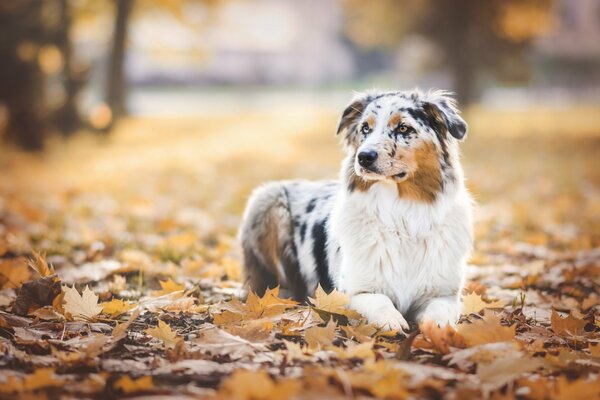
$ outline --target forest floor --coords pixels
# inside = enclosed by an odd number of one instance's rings
[[[52,146],[42,156],[0,150],[0,398],[160,396],[260,399],[295,398],[455,398],[592,399],[600,395],[600,111],[581,108],[574,110],[536,110],[533,114],[473,110],[465,116],[472,128],[463,148],[463,160],[469,187],[477,201],[475,249],[464,294],[464,311],[457,331],[430,326],[414,327],[408,336],[378,330],[344,307],[348,299],[342,294],[317,292],[309,305],[278,298],[275,291],[241,300],[240,256],[234,237],[248,193],[258,183],[278,178],[334,178],[342,155],[332,134],[337,116],[308,109],[268,114],[210,116],[184,119],[125,119],[111,137],[102,140],[85,134]]]

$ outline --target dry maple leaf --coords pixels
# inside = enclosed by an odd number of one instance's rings
[[[291,398],[300,392],[302,388],[301,382],[296,380],[286,379],[274,382],[265,371],[255,371],[238,370],[225,380],[222,385],[219,394],[224,398],[244,400],[260,400],[283,399]]]
[[[160,296],[176,292],[183,291],[185,290],[185,285],[181,285],[176,283],[170,278],[169,278],[165,281],[159,281],[160,287],[161,285],[161,290],[155,291],[154,294],[156,296]]]
[[[53,275],[55,272],[52,266],[48,264],[44,256],[34,251],[33,254],[33,258],[29,260],[29,266],[33,269],[42,277]]]
[[[120,390],[122,393],[127,394],[148,391],[153,389],[154,385],[153,380],[151,376],[145,376],[135,379],[130,378],[127,374],[117,380],[114,384],[114,388]]]
[[[0,260],[0,289],[13,288],[19,288],[24,283],[31,279],[31,272],[24,257],[18,257],[12,259]]]
[[[346,325],[348,324],[348,318],[355,319],[360,319],[362,315],[357,312],[348,308],[349,300],[349,296],[342,292],[340,292],[335,289],[328,293],[325,292],[319,284],[315,292],[315,297],[309,299],[314,307],[313,309],[326,323],[332,316],[337,322]]]
[[[325,348],[331,345],[336,335],[336,325],[334,321],[330,320],[325,327],[314,326],[310,328],[305,331],[305,339],[308,345],[309,349],[314,350]]]
[[[462,315],[476,314],[484,309],[489,308],[500,308],[504,307],[505,303],[501,301],[497,301],[489,303],[484,301],[481,296],[475,293],[471,293],[466,295],[462,298]]]
[[[88,321],[94,318],[102,312],[102,307],[98,303],[98,296],[86,286],[81,295],[79,293],[74,287],[63,286],[64,300],[64,309],[67,317],[75,320]]]
[[[126,302],[120,299],[114,299],[114,297],[111,301],[107,302],[99,303],[102,308],[102,313],[109,315],[114,318],[118,316],[131,310],[137,306],[130,302]]]
[[[543,365],[543,360],[532,358],[521,352],[509,352],[503,357],[499,357],[489,363],[480,362],[477,367],[477,374],[486,391],[489,392],[500,388],[506,384],[515,380],[524,374],[530,372],[535,371]]]
[[[552,311],[551,320],[552,330],[558,335],[567,335],[580,336],[585,333],[584,329],[587,324],[585,320],[577,318],[571,314],[564,318],[561,318],[559,314],[554,310]]]
[[[262,298],[250,291],[245,304],[235,298],[221,306],[221,312],[213,315],[213,320],[216,325],[226,325],[252,319],[258,319],[272,317],[282,314],[287,309],[298,304],[298,302],[288,299],[283,299],[279,297],[279,287],[268,289]]]
[[[452,326],[448,325],[444,327],[439,327],[438,324],[430,320],[419,325],[419,328],[423,334],[423,335],[433,347],[435,349],[442,354],[448,354],[451,347],[458,348],[464,348],[466,345],[465,341]],[[415,343],[415,347],[419,347],[418,342]]]
[[[39,389],[51,387],[58,387],[64,385],[64,380],[56,376],[53,368],[39,368],[32,373],[25,376],[21,379],[11,376],[8,377],[6,382],[0,385],[0,393],[20,393],[38,390]]]
[[[155,338],[163,341],[167,348],[174,348],[177,343],[182,339],[177,333],[170,328],[170,326],[161,320],[158,320],[158,326],[153,328],[146,329],[145,332]]]
[[[501,325],[499,316],[491,312],[486,311],[482,320],[478,320],[472,323],[465,323],[458,325],[458,332],[464,339],[468,346],[473,346],[482,344],[507,341],[511,341],[514,339],[516,332],[516,327],[515,325],[508,327]]]

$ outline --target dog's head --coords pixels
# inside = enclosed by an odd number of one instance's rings
[[[399,183],[413,179],[435,179],[442,185],[442,172],[452,167],[453,152],[458,141],[465,138],[467,127],[448,92],[440,91],[422,92],[416,90],[412,91],[358,94],[344,110],[336,133],[346,131],[344,140],[353,157],[353,173],[366,183],[381,180],[392,180]]]

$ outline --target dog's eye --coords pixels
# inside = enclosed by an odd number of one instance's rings
[[[397,127],[399,128],[397,128],[400,133],[404,133],[408,132],[409,128],[407,125],[403,124],[402,124]]]
[[[371,129],[368,123],[365,122],[361,127],[361,133],[365,134],[366,135],[370,133]]]

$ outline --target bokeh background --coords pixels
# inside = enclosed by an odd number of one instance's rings
[[[335,178],[342,155],[333,132],[338,116],[355,91],[374,89],[442,88],[455,91],[471,131],[463,147],[467,181],[479,204],[477,215],[478,244],[473,264],[503,263],[511,254],[590,249],[600,245],[600,0],[371,0],[21,0],[0,2],[0,252],[25,253],[34,247],[56,257],[54,263],[78,263],[97,256],[119,258],[123,248],[143,249],[156,258],[181,268],[190,260],[221,265],[221,254],[229,249],[250,189],[263,181],[284,178]]]

